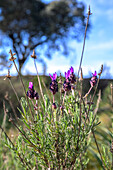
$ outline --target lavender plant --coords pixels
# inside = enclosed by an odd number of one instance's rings
[[[11,58],[10,59],[14,64],[19,76],[25,95],[20,101],[14,87],[13,88],[14,92],[21,107],[19,110],[22,115],[17,124],[10,114],[9,119],[10,121],[15,127],[18,130],[19,134],[15,142],[10,139],[4,131],[6,138],[6,144],[15,154],[22,164],[24,169],[71,169],[86,169],[89,159],[87,154],[88,149],[91,139],[91,133],[92,133],[99,155],[102,164],[102,168],[106,170],[106,165],[104,160],[95,135],[96,126],[100,124],[96,113],[94,112],[95,108],[94,97],[95,97],[99,81],[101,75],[102,73],[103,67],[102,65],[101,70],[97,75],[97,71],[93,74],[90,82],[89,82],[91,86],[87,94],[83,96],[82,91],[82,85],[83,77],[82,73],[81,66],[83,55],[84,48],[83,48],[79,70],[78,73],[78,77],[75,77],[74,70],[72,66],[65,74],[65,78],[64,83],[60,75],[59,80],[56,71],[52,77],[49,73],[51,80],[50,87],[50,91],[52,95],[53,100],[52,103],[48,94],[43,94],[40,78],[39,79],[36,63],[35,61],[36,57],[35,53],[31,56],[34,60],[34,64],[36,69],[38,81],[40,89],[41,99],[38,92],[34,89],[33,82],[29,82],[29,86],[26,92],[24,83],[16,65],[14,55],[10,49]],[[92,88],[95,88],[93,96],[88,97]],[[60,93],[60,103],[56,99],[56,93]],[[9,71],[7,78],[11,81],[11,77]],[[91,14],[89,10],[88,15],[88,21]],[[81,69],[81,75],[79,80],[79,73]],[[88,22],[87,20],[86,29],[87,31],[87,27]],[[86,30],[85,32],[85,36],[86,38]],[[85,45],[85,40],[83,46]]]
[[[53,96],[53,102],[51,103],[47,95],[44,96],[45,105],[43,101],[38,102],[39,96],[37,92],[34,89],[33,83],[29,81],[29,89],[26,96],[28,97],[31,108],[33,112],[33,119],[28,105],[26,97],[21,99],[21,105],[23,109],[23,112],[20,110],[22,117],[19,121],[22,121],[22,125],[20,127],[10,116],[10,120],[14,126],[18,129],[19,135],[14,146],[7,145],[13,150],[14,150],[26,169],[32,168],[36,168],[65,169],[77,169],[85,168],[88,162],[87,153],[87,149],[89,145],[90,139],[90,134],[94,127],[98,125],[98,121],[93,113],[94,106],[87,104],[83,98],[81,88],[82,86],[82,81],[79,82],[81,85],[80,87],[76,85],[76,79],[74,73],[74,69],[72,66],[65,74],[65,78],[64,83],[62,83],[63,88],[64,92],[60,105],[55,100],[55,94],[58,92],[57,73],[53,74],[53,76],[49,75],[52,81],[50,84],[50,90]]]

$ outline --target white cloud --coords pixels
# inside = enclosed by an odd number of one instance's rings
[[[88,47],[88,51],[97,50],[113,50],[113,40],[110,40],[112,41],[98,43],[97,44],[93,44]]]

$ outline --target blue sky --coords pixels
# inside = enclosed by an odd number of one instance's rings
[[[89,3],[90,5],[92,14],[90,18],[92,27],[88,37],[86,40],[86,42],[83,61],[82,66],[84,77],[91,74],[91,72],[94,72],[95,70],[99,71],[102,63],[104,66],[104,68],[108,68],[110,69],[103,73],[103,78],[105,75],[108,79],[111,75],[113,78],[113,0],[83,0],[83,1],[86,5],[86,12],[87,14]],[[47,66],[47,74],[57,72],[61,72],[63,75],[65,71],[67,71],[72,65],[74,68],[75,72],[77,72],[80,61],[81,51],[82,51],[83,41],[81,42],[76,42],[76,40],[72,40],[68,42],[70,47],[74,50],[73,51],[68,58],[64,58],[66,57],[62,55],[61,54],[59,58],[59,53],[55,52],[53,59],[49,60],[50,59],[45,59]],[[37,73],[36,72],[33,66],[33,62],[31,59],[30,62],[28,62],[24,68],[23,73],[30,72],[33,74]],[[42,74],[42,66],[41,64],[37,64],[39,69],[39,74]],[[15,69],[13,67],[11,72],[15,73]],[[107,73],[109,70],[109,74]],[[48,0],[49,3],[50,0]],[[78,0],[78,1],[82,2],[79,0]]]

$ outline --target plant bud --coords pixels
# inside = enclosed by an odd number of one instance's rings
[[[55,103],[52,104],[52,109],[56,109],[57,107]]]

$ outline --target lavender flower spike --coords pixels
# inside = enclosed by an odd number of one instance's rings
[[[70,79],[69,80],[70,76],[70,70],[68,70],[67,73],[65,71],[65,76],[66,80],[65,80],[63,85],[64,91],[68,91],[72,89],[71,88]]]
[[[68,79],[70,75],[70,70],[68,70],[67,73],[65,71],[65,78]]]
[[[52,82],[50,84],[50,91],[54,94],[52,95],[56,94],[57,91],[58,93],[58,85],[56,80],[57,76],[57,75],[56,71],[53,75],[53,76],[52,78],[51,74],[49,74],[51,79],[52,79]],[[54,102],[53,101],[53,103],[54,103]]]
[[[53,78],[50,73],[49,75],[53,82],[53,80],[56,80],[57,76],[57,75],[56,71],[53,75]]]
[[[95,70],[94,75],[92,72],[92,77],[90,81],[91,87],[94,87],[97,83],[97,72]]]
[[[70,70],[71,74],[74,73],[74,68],[71,66]]]
[[[38,93],[34,90],[33,86],[33,82],[29,82],[29,90],[27,92],[27,97],[28,95],[29,99],[33,99],[38,100],[39,98],[39,97]]]
[[[94,75],[92,72],[93,77],[96,77],[97,76],[97,72],[95,70]]]
[[[29,82],[29,89],[33,89],[33,83],[31,82]]]
[[[70,77],[70,81],[73,85],[76,81],[76,79],[74,73],[74,69],[71,65],[70,71],[71,73],[69,79]]]

